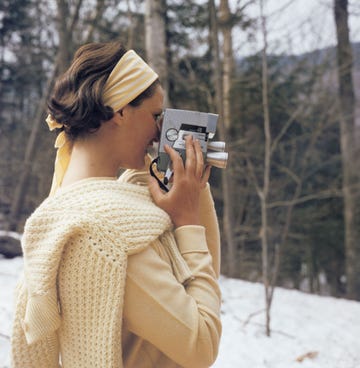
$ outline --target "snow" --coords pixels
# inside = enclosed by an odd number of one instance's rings
[[[223,333],[218,360],[214,367],[229,368],[233,367],[256,368],[360,368],[360,302],[308,294],[299,291],[276,288],[271,313],[271,323],[272,333],[270,338],[265,336],[264,290],[262,285],[223,277],[220,281],[223,294],[223,304],[222,311]],[[303,358],[302,363],[296,360]],[[314,356],[314,359],[305,355]]]
[[[0,258],[0,368],[10,368],[9,352],[10,346],[9,337],[11,329],[13,305],[13,292],[17,281],[22,269],[22,257],[18,257],[10,260]]]
[[[262,285],[228,278],[221,276],[220,283],[223,295],[222,315],[223,331],[219,355],[217,360],[213,367],[222,368],[360,368],[360,302],[308,294],[293,290],[276,288],[271,314],[271,323],[272,333],[270,338],[265,335],[264,292]],[[0,368],[9,368],[9,351],[10,345],[8,337],[10,335],[13,305],[13,290],[22,269],[22,258],[18,257],[12,260],[0,259]]]
[[[0,237],[9,237],[19,241],[21,241],[21,235],[19,233],[11,231],[8,231],[0,230]]]

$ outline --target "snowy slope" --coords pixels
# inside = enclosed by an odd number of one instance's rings
[[[221,285],[223,296],[223,335],[219,356],[215,366],[220,368],[271,368],[360,368],[360,303],[346,300],[319,296],[302,293],[294,290],[276,289],[273,302],[271,320],[272,333],[271,338],[266,337],[264,330],[264,293],[262,285],[231,279],[221,278]]]
[[[220,281],[223,294],[223,306],[222,311],[223,333],[218,360],[213,367],[222,368],[360,368],[360,303],[347,300],[316,296],[278,288],[275,293],[272,311],[272,334],[271,338],[266,337],[264,331],[264,294],[262,285],[222,277]],[[12,313],[12,292],[22,268],[22,258],[18,258],[11,260],[0,259],[0,368],[9,368],[9,341],[7,337],[10,333]]]

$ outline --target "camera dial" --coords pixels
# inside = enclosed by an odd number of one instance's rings
[[[178,132],[175,128],[171,128],[166,131],[166,138],[170,141],[176,141],[178,137]]]

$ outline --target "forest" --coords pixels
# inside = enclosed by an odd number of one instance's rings
[[[21,254],[19,242],[13,234],[22,232],[25,220],[48,194],[53,170],[55,136],[48,132],[45,122],[46,102],[56,77],[65,70],[78,46],[90,42],[121,40],[128,49],[134,48],[158,73],[166,93],[166,107],[219,113],[217,139],[226,141],[229,160],[226,170],[213,169],[211,180],[222,235],[222,273],[231,277],[263,282],[267,307],[270,307],[275,286],[283,286],[308,292],[360,300],[360,107],[357,97],[360,92],[360,43],[351,42],[349,26],[349,5],[347,0],[329,0],[336,34],[333,45],[301,54],[275,53],[269,44],[268,19],[264,12],[265,0],[213,1],[141,0],[3,0],[0,5],[0,253],[9,258]],[[255,32],[261,35],[261,50],[244,54],[234,45],[235,36],[241,34],[248,44],[252,42]],[[247,10],[252,6],[258,7],[260,16],[255,17]]]

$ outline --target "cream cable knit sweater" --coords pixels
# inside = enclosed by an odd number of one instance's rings
[[[121,342],[121,319],[127,256],[140,251],[163,233],[171,229],[171,223],[167,214],[154,205],[146,188],[135,185],[108,180],[85,180],[58,191],[56,195],[45,200],[26,223],[23,240],[24,262],[24,279],[19,285],[12,339],[12,353],[13,367],[40,368],[58,367],[58,346],[57,331],[62,319],[62,331],[64,335],[70,334],[79,335],[77,340],[72,339],[72,346],[62,346],[65,355],[76,357],[77,364],[73,367],[119,367],[121,363],[121,344],[114,345],[115,341]],[[76,274],[80,283],[75,289],[78,294],[71,294],[72,290],[67,290],[68,295],[62,295],[66,299],[78,300],[76,311],[61,310],[60,318],[56,285],[60,262],[65,247],[74,253],[67,256],[73,258],[72,267],[63,272],[64,277],[72,277],[71,273]],[[180,263],[179,277],[185,279],[189,276],[186,265]],[[72,315],[83,318],[76,321],[72,320]],[[91,304],[82,304],[82,300],[91,300]]]
[[[127,367],[153,367],[155,363],[160,367],[181,367],[156,348],[157,326],[166,322],[169,330],[163,336],[159,348],[175,360],[183,361],[185,366],[193,367],[208,366],[207,361],[216,355],[221,327],[219,316],[220,295],[216,281],[219,271],[219,236],[216,216],[209,188],[202,192],[202,212],[206,233],[206,240],[201,227],[184,227],[176,230],[177,241],[176,245],[171,222],[167,214],[153,204],[146,186],[140,186],[147,182],[143,173],[127,171],[118,181],[94,179],[83,180],[58,191],[56,195],[47,199],[27,221],[23,239],[25,278],[19,283],[12,340],[12,352],[13,368],[59,367],[59,350],[62,355],[62,366],[66,368],[99,367],[103,368],[122,367],[122,339],[127,338],[124,353]],[[122,327],[123,304],[127,259],[132,254],[129,270],[131,279],[127,294],[126,327]],[[183,282],[187,295],[179,289],[168,306],[174,312],[162,314],[162,308],[167,305],[168,288],[174,291]],[[154,319],[155,325],[148,332],[156,335],[148,338],[154,345],[141,338],[145,324]],[[147,292],[141,296],[133,292],[133,284],[137,279]],[[155,304],[158,314],[148,316],[148,306],[154,301],[162,305]],[[160,281],[164,289],[152,288],[152,279]],[[192,358],[181,353],[185,349],[191,349],[196,355]],[[167,333],[177,335],[173,348]],[[158,253],[161,258],[150,256],[150,247]],[[166,269],[168,263],[171,268],[163,274],[158,267]],[[175,275],[178,281],[171,281],[171,274]],[[132,328],[134,335],[127,329],[134,323]],[[183,339],[182,348],[177,343]],[[132,340],[132,349],[127,345]]]

